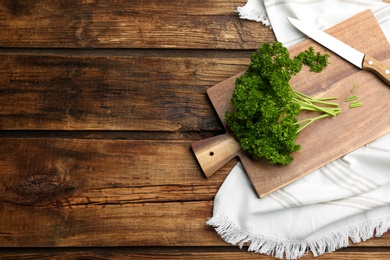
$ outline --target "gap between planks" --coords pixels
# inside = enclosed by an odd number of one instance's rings
[[[186,132],[146,131],[119,131],[101,130],[103,131],[95,130],[82,130],[76,131],[54,130],[0,130],[0,139],[5,138],[34,138],[67,139],[88,139],[111,140],[170,140],[174,141],[187,140],[196,141],[212,137],[223,133],[223,131],[190,131]]]

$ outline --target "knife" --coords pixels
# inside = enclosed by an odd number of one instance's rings
[[[390,67],[379,61],[355,49],[330,35],[321,30],[314,27],[309,24],[306,24],[299,20],[289,17],[287,17],[290,23],[296,27],[299,30],[308,36],[312,39],[351,63],[361,69],[373,72],[384,82],[390,86]]]

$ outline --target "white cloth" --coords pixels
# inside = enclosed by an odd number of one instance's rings
[[[272,255],[278,258],[296,259],[309,252],[316,256],[325,252],[331,252],[348,245],[348,238],[356,243],[382,234],[390,229],[390,133],[323,167],[287,186],[261,199],[258,198],[241,164],[237,164],[227,177],[215,197],[213,215],[206,223],[211,224],[226,242],[236,245],[249,244],[249,251]],[[245,6],[237,9],[241,18],[264,22],[262,24],[272,26],[278,41],[290,46],[302,40],[302,35],[294,33],[286,22],[286,15],[303,20],[310,21],[322,29],[326,29],[360,12],[370,8],[388,39],[390,39],[390,5],[377,0],[353,1],[334,1],[328,0],[310,1],[298,0],[288,1],[262,0],[249,0]]]

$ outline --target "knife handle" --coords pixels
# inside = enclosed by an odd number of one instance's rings
[[[381,62],[367,55],[366,54],[363,60],[362,69],[374,72],[379,78],[387,84],[390,85],[390,66],[388,66]]]
[[[212,175],[221,168],[232,159],[236,156],[241,148],[239,144],[233,135],[227,133],[217,136],[202,140],[196,142],[191,144],[192,149],[206,177],[210,177]]]

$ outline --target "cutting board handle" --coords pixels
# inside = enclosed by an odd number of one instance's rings
[[[231,160],[233,158],[238,155],[239,150],[241,149],[239,144],[233,135],[228,133],[221,135],[202,140],[191,144],[192,149],[206,177],[209,177]]]

